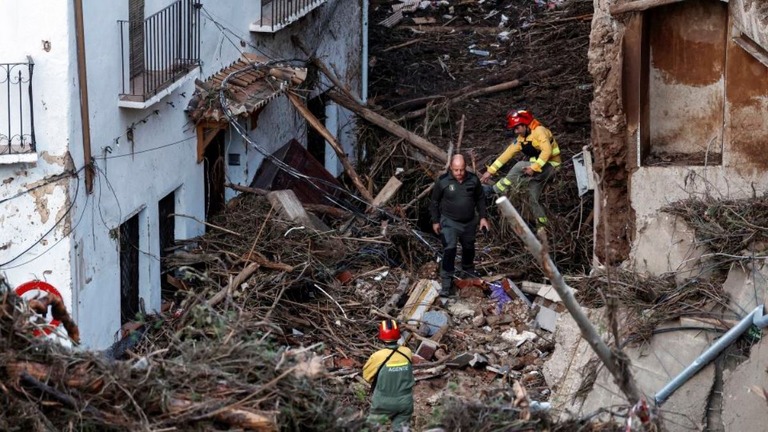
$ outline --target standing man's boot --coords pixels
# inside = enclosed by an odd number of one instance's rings
[[[439,292],[439,297],[449,297],[454,294],[453,287],[453,276],[441,271],[441,288]]]

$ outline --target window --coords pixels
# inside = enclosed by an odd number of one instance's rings
[[[718,165],[722,163],[724,114],[725,110],[725,79],[728,24],[728,5],[716,0],[699,2],[682,2],[654,8],[646,12],[645,21],[646,41],[643,48],[647,59],[643,64],[644,86],[642,90],[641,105],[646,107],[641,123],[645,123],[640,136],[641,148],[641,165]]]
[[[120,21],[122,62],[123,67],[122,92],[120,96],[121,106],[129,108],[145,108],[178,86],[179,81],[200,64],[200,9],[202,5],[196,0],[178,0],[164,9],[145,18],[144,0],[130,0],[128,21]]]
[[[4,161],[8,155],[10,162],[31,162],[35,160],[35,139],[32,77],[35,64],[29,56],[28,61],[24,63],[0,63],[0,155]],[[24,159],[22,155],[33,155],[31,160]]]

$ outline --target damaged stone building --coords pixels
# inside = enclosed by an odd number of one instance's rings
[[[716,252],[696,241],[694,230],[682,218],[664,211],[670,204],[688,199],[706,201],[751,199],[768,192],[768,160],[763,149],[768,142],[768,4],[747,0],[715,1],[648,0],[626,1],[597,0],[595,6],[590,45],[590,68],[596,88],[591,108],[594,173],[601,186],[596,193],[595,208],[598,214],[595,241],[595,262],[608,265],[622,265],[631,270],[657,276],[672,276],[682,287],[688,279],[709,277]],[[659,406],[667,430],[760,430],[768,419],[760,388],[767,386],[764,342],[753,345],[747,359],[733,364],[710,364],[694,375]],[[657,333],[648,344],[626,348],[637,383],[650,399],[718,340],[705,332],[674,331],[683,324],[679,319]],[[597,374],[591,392],[575,398],[562,396],[579,393],[583,370],[590,356],[580,338],[572,339],[565,333],[557,336],[563,347],[548,366],[548,383],[560,388],[555,405],[582,416],[623,401],[606,370]],[[731,326],[764,304],[768,288],[768,270],[761,254],[765,245],[744,243],[739,262],[732,264],[723,287],[730,300],[724,314],[736,317]]]
[[[611,265],[631,258],[636,268],[658,274],[695,264],[684,250],[688,245],[677,245],[684,228],[658,212],[664,205],[689,197],[725,199],[747,198],[766,193],[768,160],[762,149],[768,140],[768,125],[765,121],[768,103],[768,13],[763,2],[744,0],[726,1],[597,1],[591,39],[590,66],[596,85],[592,111],[595,173],[604,184],[603,195],[598,200],[601,213],[612,221],[597,229],[596,252],[601,262]],[[658,254],[658,249],[669,250],[668,254]]]
[[[336,74],[358,96],[366,86],[364,54],[367,41],[361,4],[332,0],[206,2],[197,0],[129,0],[118,2],[4,1],[0,6],[0,273],[6,284],[27,297],[48,289],[58,293],[80,327],[85,348],[104,348],[118,339],[120,326],[140,313],[151,313],[161,308],[161,290],[166,287],[162,260],[176,240],[195,237],[206,231],[205,220],[235,195],[224,183],[251,184],[266,156],[292,142],[311,150],[332,174],[340,171],[340,163],[308,129],[306,122],[282,93],[284,89],[306,76],[306,67],[289,60],[306,57],[291,38],[303,41],[306,49],[339,67]],[[323,99],[307,93],[311,110],[350,154],[354,154],[353,122],[346,111]],[[234,72],[228,91],[231,117],[226,117],[217,100],[219,92],[207,94]]]

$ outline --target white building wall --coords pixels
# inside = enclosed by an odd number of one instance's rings
[[[79,326],[84,347],[96,349],[107,347],[120,337],[120,259],[118,233],[120,225],[134,215],[139,214],[140,294],[147,313],[160,309],[160,282],[158,200],[175,191],[176,213],[190,217],[176,217],[176,238],[190,238],[204,233],[204,226],[193,219],[205,219],[203,165],[197,163],[196,133],[184,110],[195,89],[192,78],[148,109],[118,108],[122,73],[119,20],[128,19],[128,2],[84,1],[85,44],[87,60],[91,149],[96,169],[92,194],[86,194],[84,180],[63,181],[0,204],[0,264],[22,252],[63,218],[63,222],[20,259],[0,268],[13,286],[35,278],[45,279],[57,286]],[[39,157],[36,165],[0,165],[0,201],[68,168],[83,168],[83,159],[74,18],[71,2],[28,1],[0,2],[0,62],[24,61],[27,54],[35,58],[35,119]],[[359,89],[360,50],[359,25],[359,5],[343,0],[332,1],[273,36],[249,34],[249,24],[258,19],[259,1],[233,0],[226,2],[205,2],[201,17],[201,67],[190,76],[204,79],[236,60],[243,47],[234,35],[222,33],[209,16],[253,46],[245,51],[266,53],[274,59],[305,58],[304,54],[292,46],[289,35],[298,33],[311,50],[319,43],[318,55],[335,68],[350,88]],[[268,154],[294,138],[305,144],[304,121],[284,96],[272,101],[260,115],[258,126],[250,135]],[[237,135],[227,131],[227,153],[241,152],[241,166],[230,170],[228,180],[238,184],[250,182],[264,156],[249,146]],[[173,3],[169,0],[146,0],[146,17]],[[348,136],[335,129],[347,145],[351,142]],[[42,41],[50,41],[50,51],[44,51]],[[73,162],[67,163],[67,150]]]
[[[290,41],[292,36],[298,36],[309,50],[313,52],[334,71],[341,81],[356,95],[360,96],[361,52],[362,48],[361,31],[362,24],[360,3],[347,0],[331,0],[304,18],[273,35],[253,33],[250,41],[249,51],[265,56],[271,60],[305,59],[306,55]],[[294,138],[306,147],[307,123],[285,96],[280,96],[269,103],[259,115],[257,127],[249,132],[248,136],[262,151],[246,146],[229,146],[230,150],[241,148],[241,167],[228,167],[229,179],[239,179],[242,184],[249,184],[265,158],[264,153],[270,154]],[[326,108],[327,119],[326,126],[342,145],[351,160],[356,160],[353,148],[356,142],[354,130],[354,118],[350,112],[330,102]],[[339,175],[342,171],[341,164],[333,150],[327,145],[325,166],[332,175]],[[321,74],[321,83],[318,90],[311,95],[313,97],[331,87],[330,81]],[[235,196],[234,192],[228,191],[227,197]],[[229,130],[230,134],[237,136],[236,132]]]
[[[67,189],[76,183],[68,177],[28,192],[32,188],[43,185],[53,176],[82,167],[82,160],[73,162],[67,155],[74,125],[71,92],[76,75],[71,59],[74,54],[69,39],[69,30],[72,25],[71,2],[49,2],[45,0],[0,1],[0,63],[25,62],[30,55],[35,63],[33,78],[35,127],[37,149],[36,162],[22,164],[7,164],[9,156],[0,156],[0,271],[14,288],[33,279],[45,280],[61,292],[66,305],[71,308],[70,250],[71,244],[68,234],[72,223],[72,212],[67,212],[72,191]],[[0,115],[8,115],[3,99]]]

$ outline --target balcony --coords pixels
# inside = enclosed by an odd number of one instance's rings
[[[327,0],[261,0],[261,13],[260,20],[250,25],[250,31],[256,33],[275,33],[308,14],[313,10],[325,3]]]
[[[37,158],[35,144],[34,118],[33,107],[33,91],[32,80],[34,63],[31,57],[27,57],[28,61],[24,63],[0,63],[0,144],[0,164],[35,162]]]
[[[202,4],[197,0],[179,0],[164,9],[143,20],[119,21],[121,40],[122,90],[119,96],[119,106],[126,108],[144,109],[152,105],[179,87],[191,77],[190,73],[200,65],[200,11]]]

